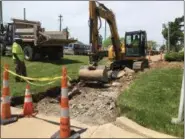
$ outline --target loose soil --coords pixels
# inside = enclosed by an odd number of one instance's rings
[[[73,95],[70,99],[69,104],[70,102],[70,117],[79,121],[90,125],[99,125],[115,121],[118,114],[115,103],[116,99],[120,92],[121,92],[128,87],[128,86],[132,81],[134,77],[132,74],[126,74],[121,78],[109,84],[103,84],[105,85],[94,83],[87,83],[79,88],[79,91]],[[40,113],[47,115],[54,115],[60,117],[60,106],[59,101],[60,101],[59,97],[60,93],[60,87],[57,87],[46,91],[47,92],[39,98],[42,99],[38,101],[38,98],[34,97],[33,100],[34,104],[34,108]],[[20,104],[15,107],[17,107],[22,108],[23,104]],[[22,103],[23,101],[23,96],[21,99]],[[13,103],[14,101],[15,103],[15,97],[14,99]]]
[[[91,83],[85,84],[85,86],[79,88],[80,91],[71,98],[69,102],[70,104],[70,117],[84,123],[91,125],[99,125],[115,121],[118,114],[115,103],[117,97],[121,91],[129,85],[133,78],[133,76],[132,75],[128,75],[126,76],[125,76],[121,79],[111,83],[113,84],[107,84],[103,85],[95,83]],[[46,115],[54,115],[60,117],[60,107],[59,102],[57,98],[46,97],[37,103],[36,108],[40,113],[44,113]]]

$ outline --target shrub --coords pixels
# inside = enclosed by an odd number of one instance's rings
[[[180,61],[184,61],[184,51],[182,51],[178,53],[179,62]]]
[[[170,53],[166,53],[165,56],[165,60],[168,61],[184,61],[184,52],[168,52]]]

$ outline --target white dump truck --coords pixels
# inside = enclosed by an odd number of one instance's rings
[[[13,23],[9,23],[5,26],[1,24],[1,39],[0,37],[1,54],[2,56],[9,52],[11,53],[11,49],[13,42],[15,36],[18,35],[23,41],[23,48],[25,55],[25,59],[30,61],[33,60],[47,57],[52,60],[56,59],[60,59],[63,55],[63,48],[64,46],[69,44],[70,43],[76,42],[77,41],[73,39],[69,39],[69,33],[67,28],[60,32],[61,31],[45,31],[45,29],[41,27],[41,23],[36,21],[23,20],[19,19],[12,19]]]

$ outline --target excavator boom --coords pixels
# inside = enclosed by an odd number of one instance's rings
[[[80,71],[79,72],[79,78],[83,80],[100,81],[108,81],[108,76],[106,66],[99,66],[98,63],[102,58],[101,51],[98,46],[99,35],[98,28],[98,18],[102,18],[106,20],[109,25],[111,33],[111,38],[115,53],[116,59],[116,60],[120,60],[120,44],[121,46],[119,35],[117,29],[115,17],[114,13],[102,4],[98,2],[93,1],[89,1],[89,10],[90,34],[90,43],[92,50],[90,54],[89,59],[91,65],[81,67]]]
[[[98,39],[99,41],[98,22],[98,18],[102,18],[106,20],[109,26],[111,34],[112,45],[109,49],[108,54],[108,58],[113,61],[110,66],[109,68],[110,70],[121,69],[125,67],[126,66],[135,70],[142,70],[145,68],[143,67],[148,67],[148,61],[146,58],[145,49],[146,51],[146,32],[144,31],[138,31],[126,32],[125,34],[125,38],[124,43],[125,44],[121,43],[117,28],[115,16],[115,14],[103,4],[97,1],[89,1],[90,32],[90,43],[92,50],[90,55],[89,56],[90,65],[86,66],[83,66],[80,70],[79,75],[80,79],[84,80],[95,81],[108,81],[108,78],[106,66],[99,66],[98,63],[103,57],[101,52],[102,52],[99,48],[99,44]]]
[[[99,55],[98,44],[98,18],[102,18],[106,20],[109,25],[111,33],[111,38],[115,53],[116,59],[116,60],[120,60],[120,44],[121,46],[119,35],[117,29],[116,21],[114,13],[110,10],[104,5],[98,2],[93,1],[89,1],[89,7],[90,25],[90,43],[92,46],[92,53],[95,55]],[[98,4],[99,6],[96,5]]]

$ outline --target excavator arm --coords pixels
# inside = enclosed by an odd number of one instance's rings
[[[89,57],[90,65],[81,67],[79,73],[79,78],[83,80],[94,81],[108,82],[108,75],[106,66],[98,65],[99,60],[101,60],[103,56],[102,55],[102,51],[98,48],[99,44],[98,39],[99,41],[98,22],[98,18],[102,18],[106,20],[108,23],[110,28],[111,34],[111,38],[113,46],[115,52],[115,56],[116,60],[119,60],[120,58],[121,45],[119,35],[117,29],[115,17],[114,13],[102,4],[98,2],[93,1],[89,1],[89,14],[90,20],[89,18],[90,26],[90,43],[92,51],[91,52]]]
[[[89,5],[90,29],[90,44],[92,48],[92,50],[90,56],[89,55],[90,61],[90,65],[82,67],[79,72],[79,78],[83,80],[94,81],[99,81],[104,82],[108,81],[108,71],[106,68],[106,66],[98,65],[98,63],[102,58],[102,51],[98,48],[99,44],[98,39],[99,41],[99,34],[98,29],[99,31],[98,24],[98,18],[102,18],[106,20],[109,26],[111,34],[111,37],[113,48],[114,53],[112,53],[112,46],[110,50],[111,59],[115,59],[111,64],[109,69],[113,70],[114,69],[118,69],[123,67],[126,65],[130,65],[132,66],[134,70],[143,69],[144,65],[144,63],[145,57],[143,58],[141,56],[137,57],[128,57],[124,55],[127,54],[127,50],[125,53],[126,47],[121,42],[119,36],[117,28],[115,16],[113,12],[105,6],[102,4],[96,1],[89,1]],[[130,35],[139,35],[141,41],[141,36],[145,37],[147,35],[141,31],[139,33],[137,32],[132,32]],[[143,51],[145,44],[141,45],[141,43],[139,43],[138,47]],[[126,32],[125,38],[127,38],[127,36],[130,36]],[[111,55],[115,53],[115,57]],[[147,62],[145,62],[145,63],[149,63]]]
[[[117,29],[116,21],[114,13],[102,4],[98,2],[93,1],[89,1],[89,5],[90,27],[90,43],[92,47],[92,58],[93,56],[95,57],[91,59],[95,61],[93,62],[98,62],[98,56],[100,56],[100,52],[98,48],[98,39],[99,35],[98,30],[98,18],[102,18],[106,20],[109,25],[111,33],[111,38],[113,46],[115,52],[115,56],[116,60],[119,60],[120,58],[120,44],[121,46],[119,35]],[[98,7],[97,5],[98,3]]]

